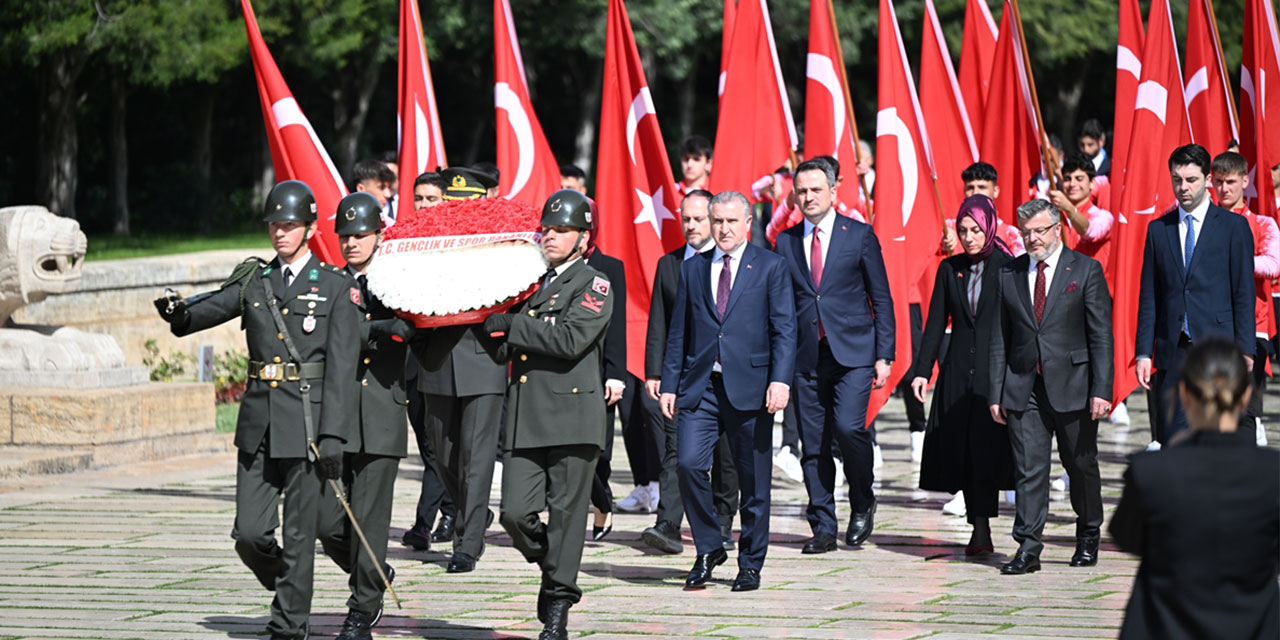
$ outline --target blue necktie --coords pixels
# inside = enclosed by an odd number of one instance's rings
[[[1195,238],[1194,217],[1189,215],[1185,218],[1187,227],[1184,245],[1184,275],[1188,275],[1195,248]],[[1183,333],[1191,337],[1188,321],[1189,311],[1184,309],[1182,328]]]

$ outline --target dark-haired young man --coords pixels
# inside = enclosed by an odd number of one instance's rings
[[[1050,202],[1059,209],[1066,224],[1067,247],[1098,261],[1106,273],[1111,247],[1111,234],[1114,224],[1114,216],[1094,203],[1092,195],[1096,171],[1093,162],[1081,151],[1072,151],[1067,154],[1062,166],[1062,191],[1051,189],[1048,194]]]
[[[444,192],[449,187],[443,176],[437,172],[426,172],[416,178],[414,186],[414,211],[437,206],[444,202]]]
[[[682,178],[677,185],[677,193],[682,198],[691,191],[698,189],[706,189],[709,183],[709,177],[712,166],[712,160],[713,146],[710,140],[700,135],[693,135],[683,141],[681,145],[681,162]]]
[[[1111,162],[1105,147],[1106,143],[1106,135],[1100,122],[1096,119],[1090,118],[1082,123],[1076,135],[1077,149],[1087,157],[1094,167],[1096,176],[1109,176]]]
[[[568,164],[560,166],[561,184],[561,188],[574,190],[585,195],[587,191],[586,188],[586,173],[579,167],[572,164]]]

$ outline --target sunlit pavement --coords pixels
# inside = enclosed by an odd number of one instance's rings
[[[894,399],[878,423],[884,458],[875,531],[866,546],[819,555],[800,555],[808,534],[804,487],[775,478],[769,553],[759,591],[735,595],[729,588],[736,571],[731,557],[704,591],[686,592],[681,585],[695,555],[686,527],[686,552],[672,557],[646,548],[639,533],[653,522],[653,515],[616,514],[613,534],[601,543],[587,542],[580,581],[587,595],[569,614],[572,636],[597,638],[780,637],[809,638],[970,638],[980,636],[1076,638],[1116,637],[1137,563],[1105,540],[1098,567],[1069,568],[1074,542],[1074,517],[1065,493],[1054,492],[1040,574],[1001,577],[998,568],[1017,547],[1009,536],[1013,506],[1001,500],[1001,517],[993,522],[997,553],[974,561],[963,556],[970,529],[964,519],[940,512],[949,495],[919,491],[915,466],[910,461],[902,401]],[[233,457],[172,461],[136,467],[11,481],[0,489],[0,638],[252,638],[262,636],[271,597],[239,562],[229,537],[233,516]],[[524,562],[496,523],[488,532],[487,549],[473,574],[445,574],[447,555],[439,551],[416,552],[397,543],[404,528],[412,523],[421,467],[413,458],[401,465],[389,557],[404,608],[389,607],[374,636],[444,638],[532,638],[541,630],[534,613],[538,572]],[[1108,519],[1120,495],[1124,456],[1149,442],[1145,401],[1131,402],[1132,427],[1102,424],[1098,440]],[[312,619],[312,638],[333,637],[345,617],[346,577],[330,560],[319,556]],[[620,435],[614,449],[614,489],[617,500],[628,494],[630,476]],[[1277,394],[1268,394],[1270,440],[1277,443]],[[847,503],[839,509],[842,529],[848,518]],[[499,491],[495,483],[492,504],[497,509]]]

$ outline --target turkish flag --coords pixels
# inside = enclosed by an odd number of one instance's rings
[[[1240,116],[1241,150],[1249,164],[1250,182],[1246,195],[1251,199],[1251,210],[1260,215],[1279,216],[1270,169],[1280,163],[1280,84],[1280,40],[1277,36],[1277,20],[1274,5],[1268,0],[1247,0],[1245,8],[1241,74]]]
[[[719,74],[718,79],[718,97],[722,97],[724,93],[726,73],[733,31],[736,22],[737,0],[724,0],[723,6],[722,43]]]
[[[872,419],[888,399],[893,389],[911,365],[911,334],[908,306],[910,288],[917,286],[925,269],[932,267],[933,262],[917,259],[922,247],[932,249],[938,246],[943,224],[932,185],[933,173],[927,134],[914,82],[901,37],[892,0],[881,0],[879,10],[878,65],[878,107],[876,133],[877,182],[877,205],[873,221],[874,231],[881,245],[894,306],[896,352],[889,379],[884,387],[872,391],[867,420]]]
[[[596,241],[602,251],[624,262],[627,279],[627,370],[642,380],[648,312],[657,262],[667,252],[684,243],[676,213],[679,204],[672,171],[626,9],[622,0],[609,0],[608,10],[595,195],[599,212]]]
[[[547,142],[530,100],[522,59],[508,0],[494,0],[495,100],[497,151],[497,164],[500,174],[500,195],[505,198],[519,200],[541,208],[550,194],[560,188],[559,166]]]
[[[737,9],[729,57],[725,70],[725,89],[721,97],[714,151],[715,160],[710,178],[711,192],[734,190],[752,198],[752,185],[757,179],[771,174],[786,161],[797,145],[797,136],[778,60],[765,0],[742,0]]]
[[[843,164],[845,178],[837,194],[837,211],[845,211],[857,207],[861,199],[861,184],[853,168],[857,161],[856,142],[851,108],[845,97],[849,95],[846,75],[830,0],[810,0],[810,12],[808,52],[806,61],[805,138],[804,154],[807,159],[829,154]]]
[[[1168,167],[1168,158],[1176,148],[1192,141],[1182,90],[1182,79],[1168,0],[1153,0],[1148,17],[1148,31],[1144,46],[1141,74],[1132,117],[1132,130],[1142,134],[1132,138],[1128,152],[1127,168],[1123,191],[1119,195],[1119,213],[1112,250],[1111,262],[1116,268],[1112,285],[1115,356],[1113,402],[1122,401],[1136,386],[1135,336],[1137,325],[1137,305],[1147,226],[1151,220],[1175,204]]]
[[[924,124],[929,134],[929,141],[937,177],[936,186],[943,213],[950,216],[958,211],[964,196],[960,174],[978,158],[978,151],[966,101],[959,86],[934,5],[932,0],[925,0],[925,6],[920,65],[919,92]]]
[[[308,246],[326,263],[335,264],[343,262],[334,230],[335,211],[339,202],[347,193],[345,184],[312,126],[293,97],[261,35],[250,0],[241,0],[251,57],[255,73],[276,180],[298,180],[307,184],[315,196],[318,214],[317,229]]]
[[[1032,99],[1030,80],[1024,60],[1021,28],[1014,23],[1015,14],[1009,0],[1005,1],[980,140],[980,159],[994,166],[998,173],[999,194],[994,200],[1000,219],[1011,225],[1016,225],[1016,207],[1029,199],[1029,185],[1042,168],[1040,153],[1040,129]]]
[[[1118,203],[1123,186],[1131,137],[1134,108],[1141,71],[1145,37],[1141,12],[1138,0],[1119,0],[1117,53],[1116,58],[1116,95],[1113,125],[1111,167],[1109,177],[1111,200]],[[1115,260],[1110,260],[1108,278],[1113,282]]]
[[[405,211],[412,210],[414,182],[418,175],[447,165],[430,69],[426,52],[417,0],[400,0],[398,94],[399,188],[398,201]]]
[[[981,128],[998,38],[998,31],[986,0],[967,0],[963,29],[957,81],[973,131],[975,140],[981,140]]]
[[[1186,56],[1184,71],[1186,107],[1194,138],[1214,156],[1227,150],[1228,141],[1239,137],[1233,105],[1229,104],[1230,88],[1224,62],[1219,55],[1220,45],[1216,26],[1211,18],[1209,0],[1190,0],[1187,21]]]

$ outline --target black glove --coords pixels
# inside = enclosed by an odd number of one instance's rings
[[[414,325],[399,317],[389,319],[370,321],[370,337],[376,339],[387,337],[396,342],[405,343],[412,339],[416,332]]]
[[[510,331],[514,316],[508,314],[503,313],[490,315],[484,322],[484,331],[490,334],[504,334]]]
[[[167,292],[165,296],[155,299],[153,304],[162,318],[171,325],[184,325],[189,318],[189,312],[186,301],[171,292]]]
[[[323,480],[337,480],[341,478],[343,471],[343,461],[344,455],[341,442],[338,438],[329,437],[320,439],[318,447],[319,453],[316,462],[317,473]]]

